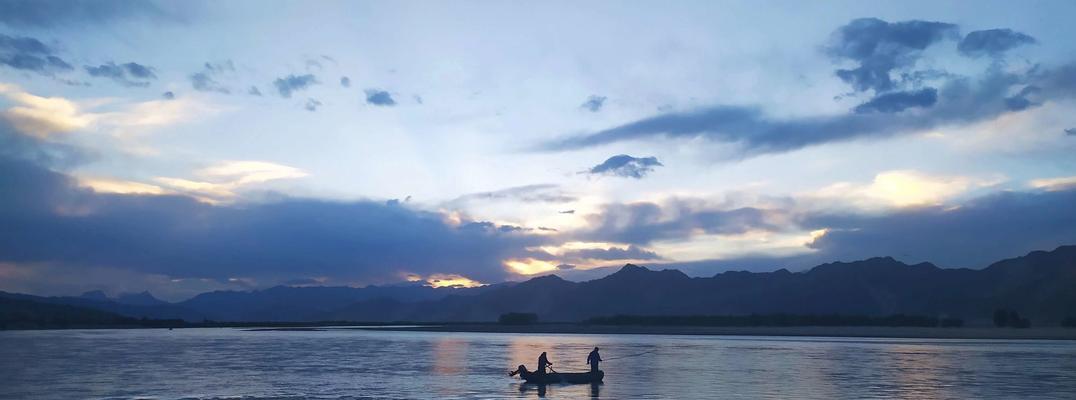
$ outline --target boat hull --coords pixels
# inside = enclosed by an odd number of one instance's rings
[[[544,374],[540,374],[536,372],[521,372],[520,377],[528,383],[539,384],[547,384],[566,383],[573,384],[596,383],[601,383],[604,376],[604,371],[600,371],[576,373],[561,373],[551,372]]]

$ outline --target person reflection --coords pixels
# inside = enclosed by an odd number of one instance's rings
[[[528,392],[532,390],[536,390],[537,397],[542,398],[546,397],[547,392],[547,385],[543,384],[533,384],[523,383],[519,385],[518,389],[520,393],[525,395]]]
[[[591,383],[590,386],[590,397],[593,398],[599,398],[600,396],[600,389],[601,383]]]

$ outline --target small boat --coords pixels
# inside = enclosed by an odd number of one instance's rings
[[[592,372],[581,372],[569,373],[549,372],[545,374],[529,371],[524,365],[520,365],[517,369],[509,374],[511,376],[520,375],[521,378],[528,383],[541,384],[567,383],[571,384],[600,383],[604,376],[604,372],[600,370]]]

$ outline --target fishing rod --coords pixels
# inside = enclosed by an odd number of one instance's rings
[[[604,361],[614,360],[621,359],[635,357],[639,356],[656,352],[656,350],[650,350],[642,352],[635,354],[617,357],[613,357],[602,360]]]

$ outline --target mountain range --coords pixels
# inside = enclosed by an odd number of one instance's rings
[[[536,313],[541,321],[575,322],[598,316],[625,315],[735,315],[780,313],[801,314],[889,315],[897,313],[961,318],[972,324],[988,324],[994,309],[1015,309],[1038,324],[1053,325],[1076,314],[1076,246],[1063,246],[1051,251],[1036,251],[1020,257],[1003,260],[982,269],[946,269],[927,263],[909,265],[888,257],[824,264],[799,273],[783,269],[767,273],[725,272],[709,277],[690,277],[676,269],[652,270],[630,264],[607,276],[584,282],[571,282],[554,275],[540,276],[523,282],[495,284],[474,288],[435,288],[416,284],[391,286],[347,287],[278,287],[255,291],[221,291],[204,293],[182,302],[167,303],[145,292],[109,298],[100,292],[90,292],[78,297],[44,297],[0,292],[0,297],[85,307],[138,318],[232,321],[413,321],[417,322],[464,321],[493,321],[506,312]]]

